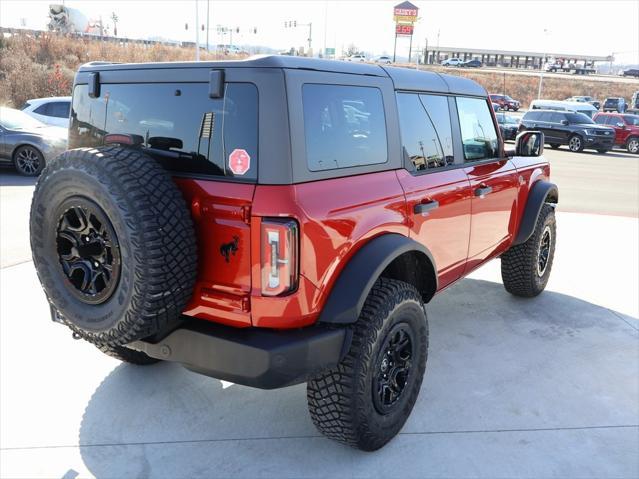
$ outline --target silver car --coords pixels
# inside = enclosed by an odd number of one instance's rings
[[[38,176],[47,162],[66,150],[68,130],[64,128],[48,126],[24,113],[18,110],[4,107],[0,107],[0,164],[12,164],[19,173],[29,176]]]

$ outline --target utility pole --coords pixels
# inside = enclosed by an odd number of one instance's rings
[[[199,43],[199,27],[198,6],[198,0],[195,0],[195,37],[196,35],[195,42],[195,50],[196,48],[195,57],[195,61],[199,62],[200,60]]]
[[[541,67],[539,84],[538,91],[538,99],[540,99],[541,98],[542,88],[543,79],[545,66],[547,53],[546,54],[547,46],[547,36],[549,32],[547,28],[546,27],[543,31],[546,38],[544,49],[543,59]]]

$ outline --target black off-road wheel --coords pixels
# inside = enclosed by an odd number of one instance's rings
[[[337,367],[323,372],[309,380],[307,387],[308,406],[313,423],[327,437],[366,451],[371,451],[381,448],[398,433],[411,413],[421,387],[426,364],[428,343],[428,325],[421,297],[417,290],[411,285],[402,281],[380,278],[373,287],[364,305],[358,321],[352,327],[352,342],[349,351]]]
[[[514,295],[524,297],[534,297],[541,293],[547,285],[552,267],[556,242],[556,225],[554,207],[548,204],[544,204],[537,220],[534,232],[526,242],[512,247],[501,256],[501,273],[504,286],[507,291]]]
[[[99,346],[116,347],[155,334],[170,322],[177,320],[192,294],[196,275],[196,250],[195,235],[191,217],[181,193],[168,174],[154,159],[138,150],[111,146],[102,148],[69,150],[53,160],[42,172],[33,196],[30,221],[32,255],[38,275],[49,301],[58,310],[66,324],[79,336]]]
[[[130,349],[123,346],[99,345],[98,349],[107,355],[123,362],[142,366],[155,364],[161,360],[149,356],[143,352]]]

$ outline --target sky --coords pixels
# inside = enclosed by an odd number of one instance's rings
[[[229,38],[218,35],[216,26],[239,27],[240,34],[234,34],[233,43],[267,46],[279,50],[306,45],[309,27],[301,25],[312,24],[312,44],[315,52],[327,47],[336,48],[338,55],[352,44],[359,50],[372,54],[392,54],[394,41],[393,8],[401,0],[315,0],[303,1],[283,0],[128,0],[65,0],[66,6],[78,9],[91,19],[101,18],[109,25],[111,12],[119,16],[118,35],[134,38],[162,37],[177,40],[195,41],[194,24],[197,3],[200,23],[206,25],[207,3],[209,12],[209,44],[229,43]],[[639,63],[639,0],[413,0],[419,10],[419,18],[413,39],[413,48],[421,48],[427,45],[530,51],[552,51],[570,54],[614,55],[618,63]],[[37,0],[1,0],[0,5],[0,26],[44,29],[48,21],[48,4],[57,2]],[[409,44],[408,38],[400,38],[397,46],[398,54],[406,56]],[[297,21],[298,28],[284,28],[285,21]],[[200,32],[200,41],[204,44],[206,32]],[[258,33],[248,33],[251,28],[256,28]]]

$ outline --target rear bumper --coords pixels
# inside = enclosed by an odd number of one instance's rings
[[[215,378],[262,389],[273,389],[305,382],[309,376],[324,369],[336,366],[350,346],[350,335],[348,329],[341,327],[315,326],[297,330],[280,331],[251,328],[241,329],[195,320],[186,320],[184,325],[156,343],[137,341],[126,346],[141,351],[152,357],[180,363],[188,369]]]

